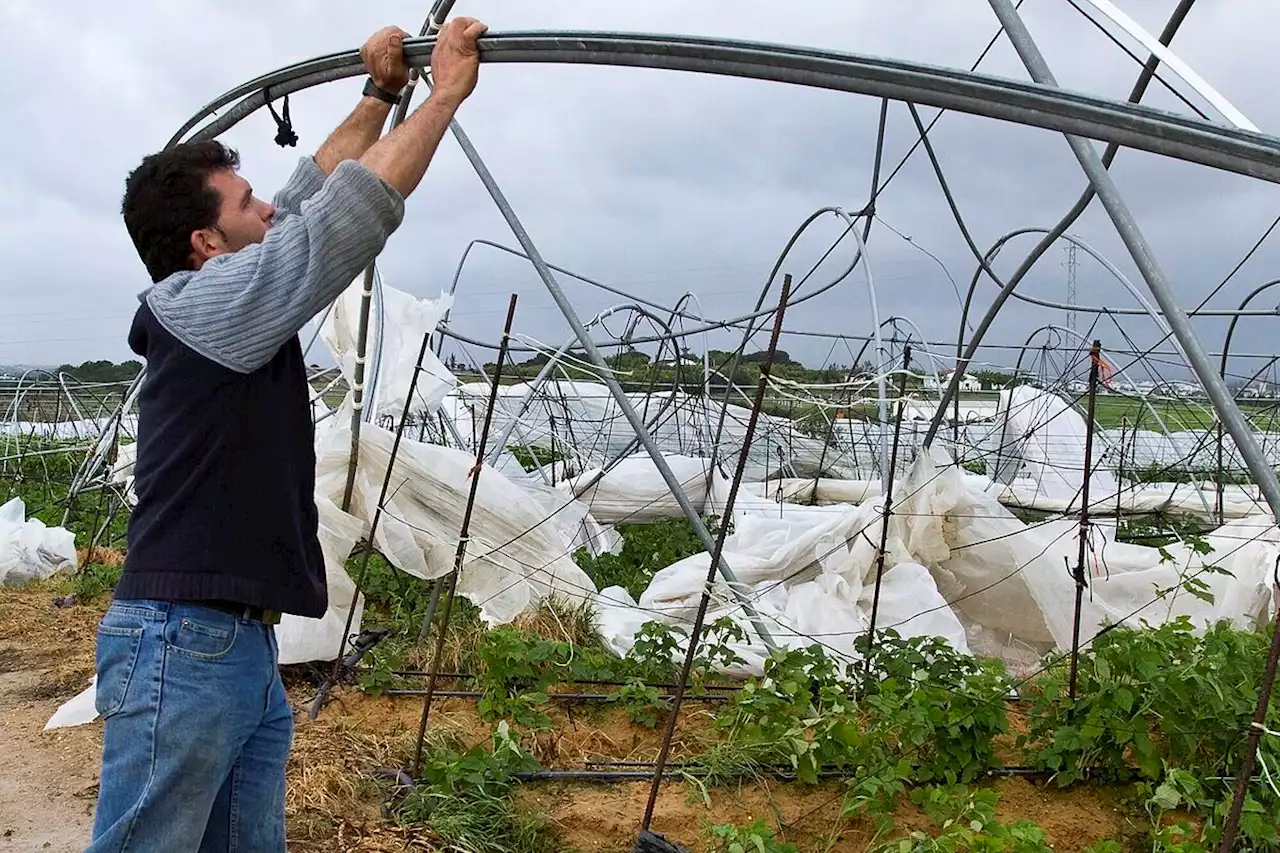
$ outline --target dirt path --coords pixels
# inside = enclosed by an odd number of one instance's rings
[[[0,755],[6,758],[0,765],[0,850],[76,853],[84,850],[89,840],[97,791],[97,762],[90,759],[99,755],[101,747],[100,724],[44,732],[43,727],[60,703],[71,696],[56,680],[50,685],[51,670],[17,652],[12,645],[0,644]]]

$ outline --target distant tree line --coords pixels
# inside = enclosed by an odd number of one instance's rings
[[[118,364],[105,360],[87,361],[79,365],[63,364],[57,368],[57,373],[65,373],[84,383],[128,382],[135,378],[142,369],[142,363],[136,360],[129,360]]]

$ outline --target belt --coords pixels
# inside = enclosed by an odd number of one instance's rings
[[[281,615],[280,611],[268,610],[258,607],[225,600],[203,600],[190,603],[221,611],[247,620],[260,622],[265,625],[277,625],[280,621]]]

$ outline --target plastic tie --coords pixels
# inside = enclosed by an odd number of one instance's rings
[[[285,95],[282,104],[282,114],[277,114],[269,94],[269,89],[265,89],[264,94],[268,109],[277,126],[277,133],[275,137],[275,143],[282,147],[296,147],[299,140],[293,129],[290,116],[289,95]]]

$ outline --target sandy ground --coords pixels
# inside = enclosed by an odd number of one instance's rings
[[[97,793],[98,771],[97,759],[101,748],[101,724],[44,732],[43,727],[60,703],[74,694],[48,696],[49,671],[37,664],[0,673],[0,754],[6,758],[0,768],[0,850],[72,853],[83,851],[89,842]],[[17,657],[11,648],[0,645],[0,663]]]
[[[0,771],[0,851],[83,852],[91,834],[101,747],[101,722],[47,732],[42,728],[59,705],[85,688],[92,674],[95,627],[107,601],[62,609],[54,606],[54,589],[40,588],[18,592],[0,589]],[[296,853],[389,853],[393,851],[442,849],[429,834],[395,826],[380,813],[385,790],[374,778],[377,767],[405,767],[412,752],[421,708],[418,699],[373,698],[343,687],[318,720],[311,722],[300,712],[288,772],[287,821],[290,850]],[[760,816],[785,829],[784,836],[805,851],[864,853],[871,838],[869,824],[839,821],[843,787],[835,781],[811,788],[773,783],[733,785],[705,792],[708,802],[681,782],[663,785],[654,827],[695,850],[702,850],[702,828],[709,823],[747,823]],[[543,784],[526,786],[516,793],[519,807],[544,814],[565,848],[587,853],[630,850],[648,789],[647,783],[623,784]],[[1002,795],[998,814],[1005,821],[1028,817],[1040,822],[1058,853],[1079,853],[1099,838],[1121,839],[1141,829],[1108,792],[1083,787],[1061,792],[1019,778],[994,783]],[[652,759],[660,732],[632,725],[619,708],[557,706],[551,712],[555,727],[527,744],[545,767],[578,767],[588,758]],[[470,700],[442,700],[431,719],[434,735],[451,735],[466,745],[488,742],[491,731]],[[677,761],[711,725],[708,710],[691,708],[682,719],[673,757]],[[919,809],[905,802],[895,816],[902,830],[929,827]],[[305,681],[293,684],[290,696],[296,710],[304,707],[315,687]]]

